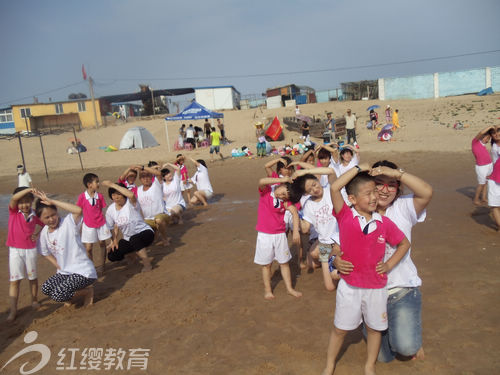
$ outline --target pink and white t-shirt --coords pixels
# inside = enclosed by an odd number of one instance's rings
[[[87,227],[92,228],[99,228],[106,223],[105,218],[102,211],[106,206],[106,201],[101,193],[95,192],[93,196],[90,196],[88,192],[86,191],[79,195],[77,205],[82,208],[83,214],[83,221]]]
[[[75,224],[72,214],[68,214],[65,218],[59,218],[59,225],[53,232],[49,232],[49,227],[45,226],[40,233],[39,244],[39,251],[44,257],[50,254],[54,256],[60,268],[57,273],[68,275],[73,274],[78,274],[88,278],[97,279],[97,274],[93,262],[88,258],[87,253],[80,239],[80,228],[82,220]]]
[[[492,161],[491,156],[486,148],[486,146],[479,140],[475,138],[472,141],[472,151],[474,156],[476,160],[476,165],[481,166],[490,164]]]
[[[31,235],[34,233],[36,225],[43,227],[44,225],[35,214],[34,210],[32,210],[26,219],[24,215],[17,207],[13,209],[9,206],[8,232],[6,246],[22,249],[32,249],[36,248],[36,241],[31,241]]]
[[[367,224],[368,230],[366,235],[360,225],[359,215],[354,209],[350,209],[345,203],[339,213],[332,212],[336,217],[339,225],[341,250],[343,252],[342,259],[350,262],[354,265],[354,269],[350,274],[341,276],[347,284],[356,287],[374,289],[383,288],[387,283],[387,274],[380,275],[376,271],[376,267],[377,263],[384,260],[386,244],[397,245],[404,239],[404,235],[391,220],[374,213],[371,221]]]
[[[286,233],[286,225],[284,221],[284,216],[286,211],[283,200],[276,199],[274,195],[275,185],[271,186],[267,185],[259,191],[260,196],[259,201],[258,212],[256,230],[260,232],[271,234]]]

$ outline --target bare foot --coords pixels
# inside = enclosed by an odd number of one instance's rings
[[[83,307],[92,305],[93,304],[94,292],[94,288],[95,287],[91,286],[87,288],[87,292],[84,297]]]
[[[36,310],[40,308],[41,306],[39,302],[37,301],[33,301],[31,307],[32,305],[32,308]]]
[[[275,297],[273,293],[271,292],[266,292],[264,296],[265,299],[270,300],[274,299]]]
[[[68,301],[69,302],[64,302],[64,307],[71,307],[72,305],[72,303]]]
[[[421,347],[413,357],[412,360],[424,360],[425,358],[425,356],[423,347]]]
[[[307,267],[307,265],[305,261],[303,260],[301,260],[299,265],[300,269],[306,269]]]
[[[481,205],[481,201],[477,200],[473,200],[473,204],[477,206],[480,206]]]
[[[302,296],[302,293],[297,291],[293,289],[291,290],[289,290],[288,293],[289,294],[293,296],[298,298]]]
[[[15,320],[17,312],[17,310],[11,310],[6,320],[8,322],[13,322]]]
[[[375,365],[373,364],[369,364],[371,365],[366,364],[364,374],[367,375],[376,375],[375,369]]]
[[[331,368],[330,370],[330,368],[326,368],[322,371],[322,375],[332,375],[334,371],[334,369],[335,367]]]
[[[142,272],[148,272],[152,270],[152,267],[151,262],[152,258],[150,257],[146,259],[148,260],[143,260],[143,267],[141,271]]]

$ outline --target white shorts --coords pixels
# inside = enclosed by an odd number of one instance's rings
[[[275,259],[278,263],[283,264],[289,262],[292,257],[288,245],[286,233],[270,234],[259,232],[258,231],[254,263],[261,265],[266,265],[271,264]]]
[[[191,183],[187,182],[181,182],[181,191],[191,190],[190,189],[194,186]]]
[[[201,190],[201,192],[203,192],[205,196],[206,200],[208,200],[213,196],[213,192],[212,192],[208,190]]]
[[[95,243],[99,241],[107,240],[107,239],[111,238],[111,233],[109,229],[106,224],[98,228],[92,228],[88,227],[84,222],[82,225],[82,230],[81,239],[82,243]]]
[[[478,184],[483,185],[487,183],[487,181],[486,177],[491,174],[493,170],[493,166],[491,162],[490,164],[480,166],[476,165],[475,168]]]
[[[375,330],[380,331],[384,330],[388,328],[387,311],[387,288],[372,289],[361,288],[350,286],[342,278],[338,285],[336,297],[336,302],[334,323],[337,328],[344,330],[354,330],[364,321],[366,325]]]
[[[26,278],[33,280],[37,279],[37,248],[29,249],[22,249],[11,247],[9,247],[9,261],[10,281],[14,281],[19,280]]]
[[[498,183],[492,180],[488,180],[488,205],[491,207],[500,207],[500,183]]]
[[[293,228],[293,217],[290,211],[288,210],[286,210],[284,216],[284,220],[286,227],[286,231],[292,230]]]

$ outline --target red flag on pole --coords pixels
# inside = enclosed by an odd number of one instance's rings
[[[86,80],[87,78],[87,76],[84,65],[82,63],[82,71],[83,79]]]

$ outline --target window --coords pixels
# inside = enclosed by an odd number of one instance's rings
[[[27,118],[31,116],[31,113],[30,108],[21,108],[20,110],[21,118]]]
[[[57,103],[59,104],[55,104],[55,110],[57,114],[62,114],[63,112],[63,107],[62,103]]]
[[[84,102],[78,102],[78,111],[81,112],[85,112],[86,110],[86,103]]]

